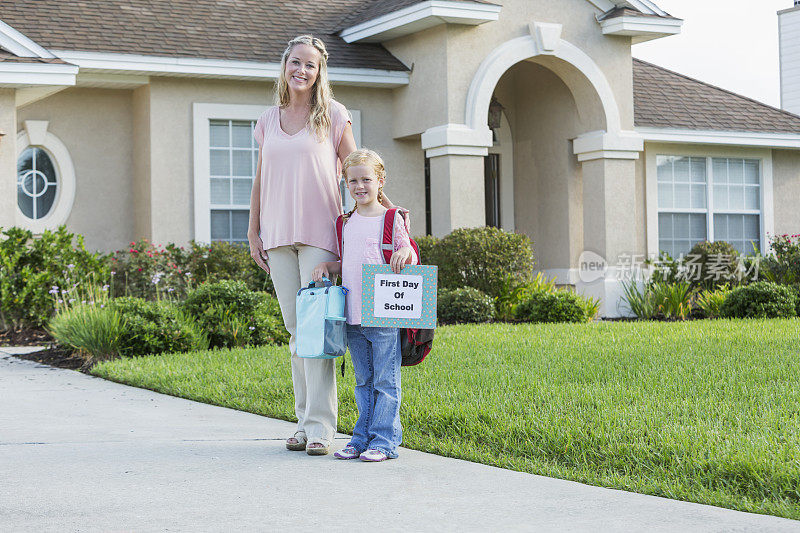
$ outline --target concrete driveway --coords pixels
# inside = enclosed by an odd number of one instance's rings
[[[283,439],[292,433],[293,424],[132,388],[74,372],[23,361],[0,353],[0,531],[275,531],[526,531],[769,532],[800,531],[800,522],[602,488],[516,472],[403,449],[400,459],[377,464],[335,460],[332,456],[314,457],[284,449]],[[343,448],[347,436],[340,436],[335,445]]]

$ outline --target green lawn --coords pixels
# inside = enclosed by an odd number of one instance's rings
[[[403,405],[404,445],[411,448],[522,471],[654,495],[800,519],[800,320],[599,323],[595,324],[450,326],[439,328],[434,350],[424,364],[403,370]],[[293,404],[289,359],[285,347],[152,356],[102,363],[93,372],[101,377],[170,394],[293,421]],[[340,430],[349,433],[356,420],[353,371],[348,362],[347,376],[339,379]]]

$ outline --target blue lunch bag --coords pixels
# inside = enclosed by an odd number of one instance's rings
[[[319,287],[313,282],[298,291],[296,299],[296,352],[299,357],[310,358],[334,358],[343,356],[346,351],[346,335],[345,296],[349,290],[344,287],[333,285],[329,279],[323,277],[323,286]]]

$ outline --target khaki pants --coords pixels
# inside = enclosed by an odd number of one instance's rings
[[[295,397],[295,412],[298,420],[297,431],[304,433],[309,440],[321,440],[326,443],[330,443],[335,435],[338,410],[338,406],[334,359],[313,359],[301,358],[296,355],[296,296],[299,289],[308,285],[311,280],[311,272],[321,262],[334,261],[338,259],[336,255],[326,250],[301,244],[268,249],[267,254],[271,276],[279,302],[285,326],[291,336],[290,343],[292,379]]]

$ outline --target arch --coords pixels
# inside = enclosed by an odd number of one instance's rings
[[[71,212],[76,192],[76,178],[73,164],[67,148],[60,139],[50,132],[46,132],[46,121],[26,121],[26,129],[17,133],[17,150],[16,155],[17,161],[27,147],[41,147],[50,157],[55,167],[58,186],[56,197],[53,206],[48,215],[40,219],[33,220],[24,215],[15,203],[17,224],[37,234],[47,229],[55,229],[66,222]]]
[[[487,127],[486,119],[492,94],[501,77],[507,70],[520,61],[539,56],[555,57],[572,66],[580,72],[596,93],[602,105],[605,122],[605,128],[608,133],[619,134],[622,130],[619,108],[608,80],[597,64],[585,53],[574,45],[560,38],[553,40],[552,49],[546,49],[542,39],[536,40],[532,34],[512,39],[495,48],[484,60],[479,67],[470,85],[467,96],[465,119],[467,127],[475,131],[484,131]],[[568,85],[570,80],[564,80]]]

